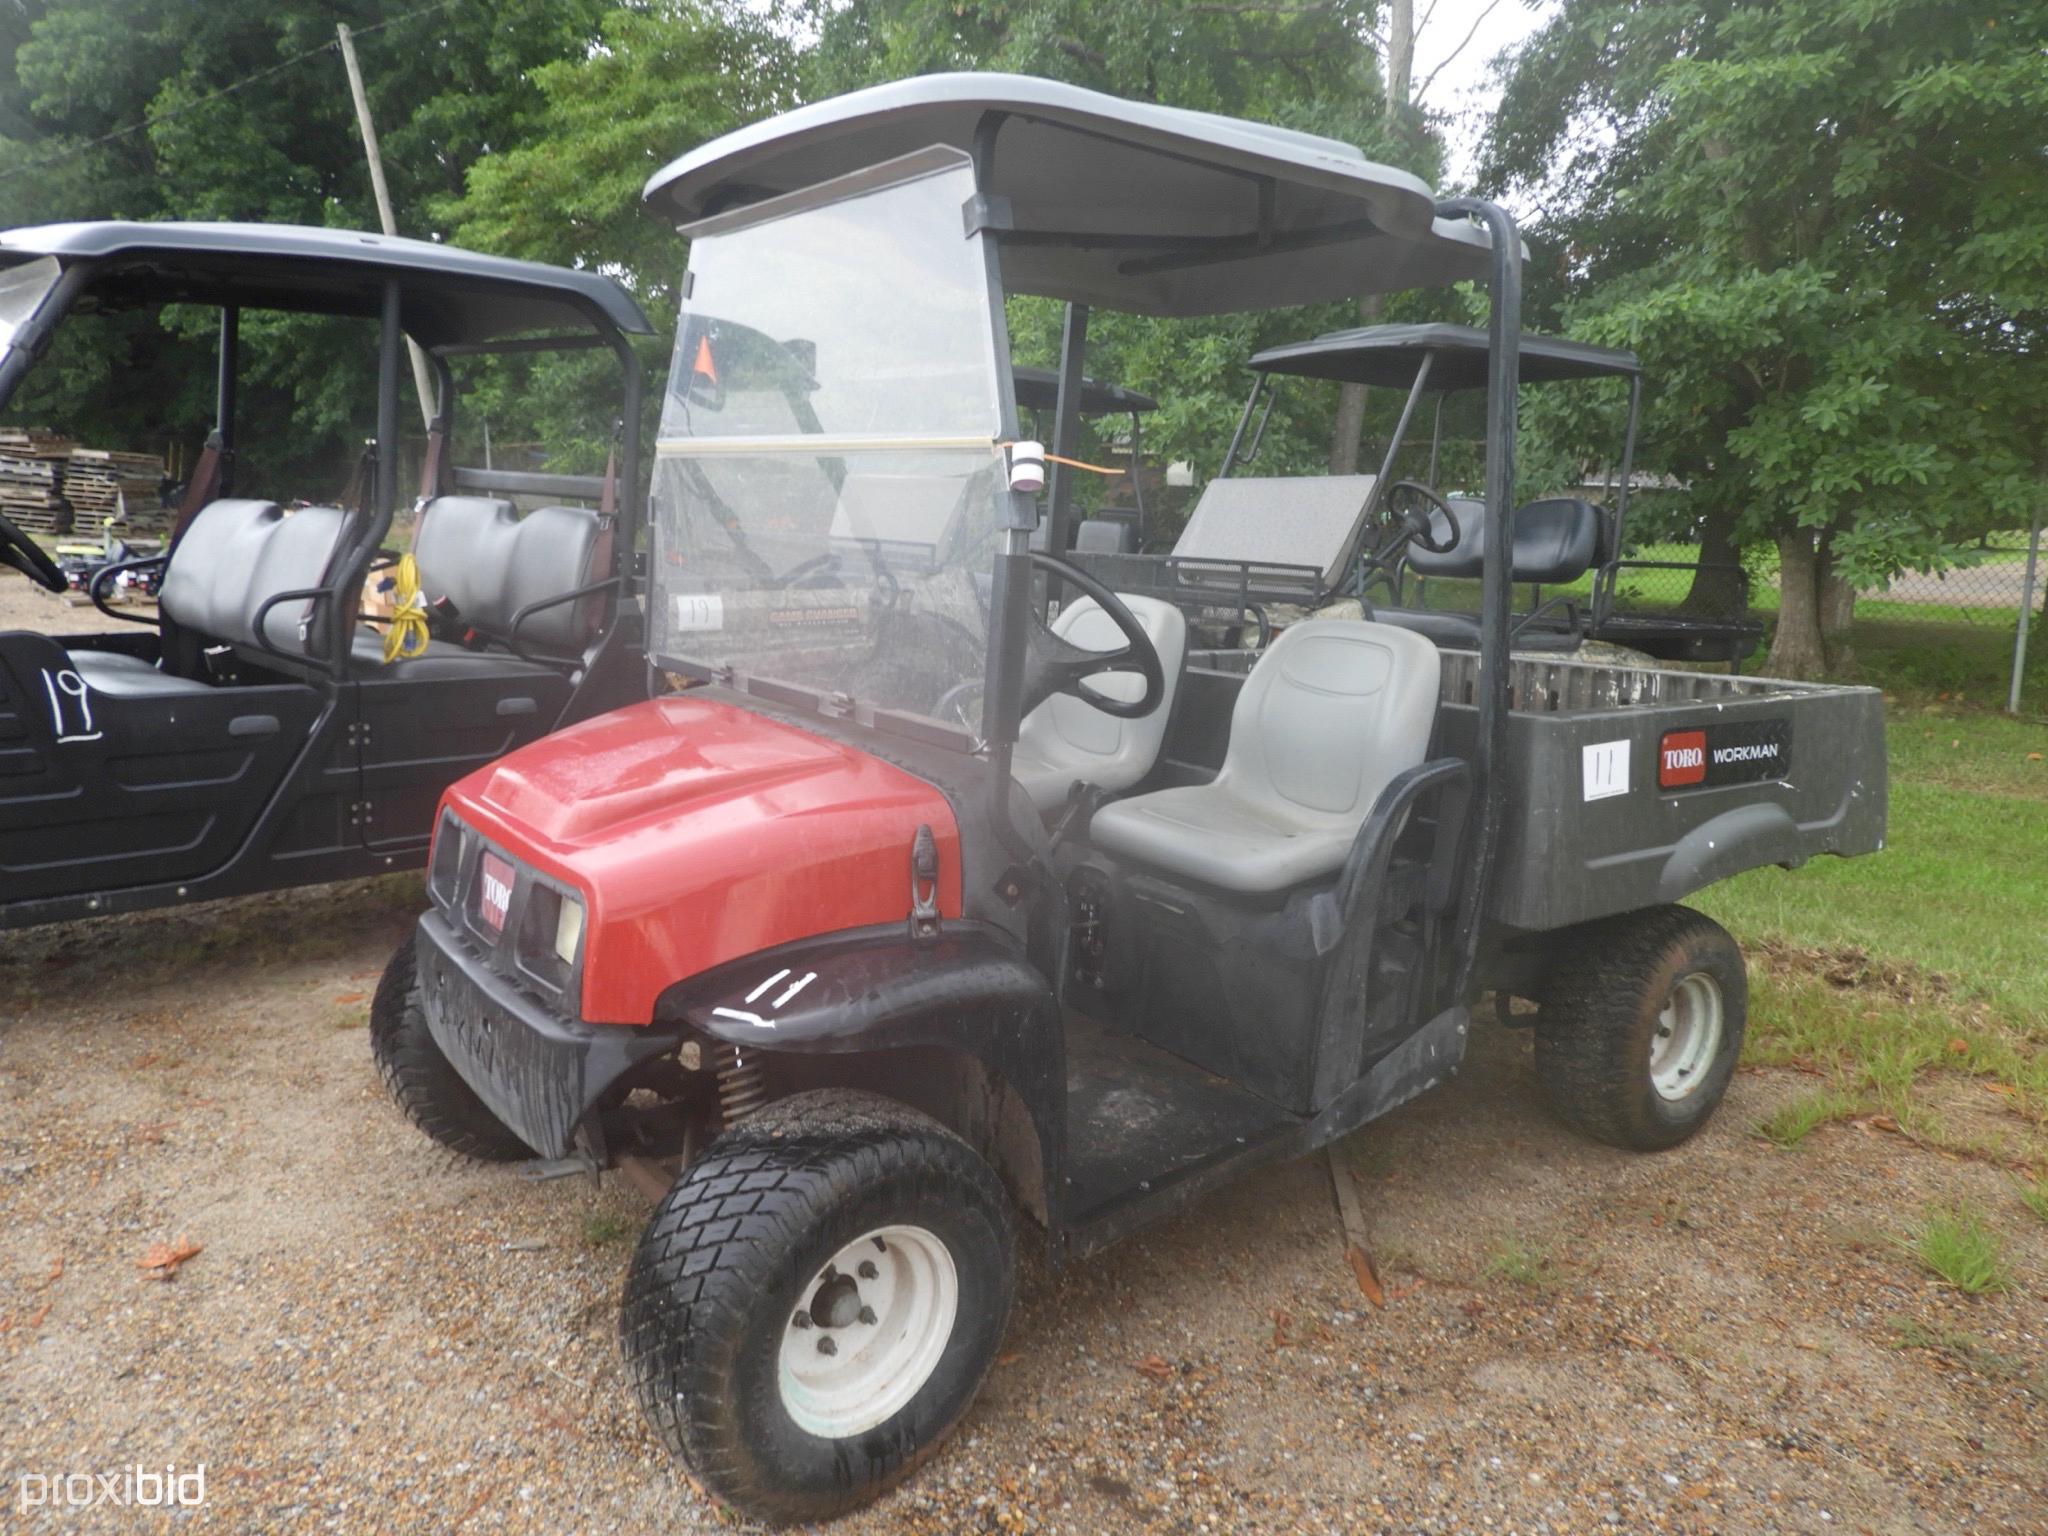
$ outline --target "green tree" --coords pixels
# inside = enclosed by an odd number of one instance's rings
[[[1770,669],[1815,676],[1843,663],[1854,593],[1907,568],[1934,569],[1963,559],[1977,534],[2026,521],[2045,418],[2036,370],[2048,308],[2048,9],[1945,0],[1572,0],[1513,58],[1489,141],[1484,180],[1540,202],[1534,233],[1573,333],[1638,349],[1652,379],[1643,462],[1687,480],[1710,545],[1775,546],[1783,592]]]
[[[20,0],[0,13],[0,226],[91,218],[259,220],[376,228],[363,152],[334,38],[337,21],[355,27],[402,234],[433,237],[447,233],[435,214],[486,150],[509,150],[548,133],[547,105],[529,83],[534,70],[597,49],[606,0],[269,0],[226,0],[200,7],[171,0]],[[111,446],[158,447],[166,437],[193,445],[211,420],[212,319],[194,316],[109,316],[68,327],[9,415],[55,422]],[[359,364],[371,343],[353,323],[273,316],[245,332],[250,386],[242,394],[244,455],[261,475],[341,477],[371,413],[372,370]],[[311,360],[349,360],[352,366],[308,367]]]

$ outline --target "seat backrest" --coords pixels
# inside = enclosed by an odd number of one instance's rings
[[[1088,554],[1119,554],[1132,552],[1135,530],[1132,524],[1122,519],[1102,518],[1085,518],[1078,525],[1074,546],[1075,553]]]
[[[423,594],[431,604],[446,598],[462,623],[490,641],[508,643],[514,618],[525,605],[604,579],[605,521],[596,510],[542,506],[520,518],[510,501],[487,497],[448,495],[432,499],[419,515],[413,550]],[[603,594],[539,611],[520,631],[521,644],[547,653],[577,654],[604,629],[612,600]]]
[[[928,475],[872,473],[849,473],[842,481],[829,530],[830,545],[841,554],[872,552],[896,565],[936,570],[949,553],[966,504],[961,483],[950,478]]]
[[[1580,577],[1602,558],[1607,537],[1606,518],[1594,504],[1577,498],[1557,497],[1528,502],[1513,513],[1513,582],[1544,585],[1569,583]],[[1415,574],[1427,577],[1476,579],[1482,575],[1485,543],[1484,503],[1476,498],[1449,497],[1460,535],[1450,552],[1438,554],[1411,543],[1406,564]],[[1440,540],[1448,525],[1442,512],[1434,509],[1429,513],[1432,529]]]
[[[257,645],[255,620],[267,601],[278,593],[320,587],[327,579],[349,514],[333,507],[306,507],[285,513],[276,502],[232,499],[212,502],[193,516],[167,565],[158,598],[160,612],[186,634],[226,645]],[[328,623],[324,613],[308,611],[311,604],[294,601],[276,604],[264,619],[265,638],[271,646],[296,655],[306,652],[301,623],[309,616]]]
[[[1180,609],[1159,599],[1119,594],[1152,642],[1161,662],[1164,684],[1157,706],[1140,719],[1117,718],[1070,694],[1055,694],[1039,705],[1021,722],[1019,746],[1022,753],[1072,769],[1072,776],[1111,789],[1126,789],[1144,777],[1156,762],[1170,718],[1186,647],[1186,620]],[[1081,598],[1065,608],[1051,625],[1053,633],[1071,644],[1089,650],[1117,650],[1126,643],[1120,629],[1093,599]],[[1142,696],[1143,680],[1138,674],[1118,672],[1091,678],[1085,686],[1122,703]]]
[[[1325,585],[1335,585],[1357,542],[1376,477],[1372,475],[1286,477],[1222,477],[1208,482],[1171,553],[1178,558],[1312,567],[1321,572]]]
[[[1330,619],[1305,621],[1286,628],[1257,661],[1240,692],[1233,712],[1230,741],[1217,784],[1237,797],[1270,807],[1283,822],[1360,823],[1390,780],[1425,760],[1439,701],[1440,656],[1431,640],[1407,630],[1367,621]]]

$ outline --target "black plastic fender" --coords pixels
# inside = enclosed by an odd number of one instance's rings
[[[863,928],[766,950],[699,974],[666,990],[656,1007],[656,1022],[685,1024],[702,1035],[746,1049],[792,1054],[855,1054],[930,1045],[961,1051],[986,1065],[1023,1101],[1035,1124],[1048,1192],[1057,1189],[1064,1142],[1065,1070],[1060,1008],[1048,981],[1006,934],[984,924],[948,921],[935,936],[912,938],[904,925]]]

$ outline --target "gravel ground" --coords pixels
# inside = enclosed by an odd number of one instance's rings
[[[2024,1214],[2003,1171],[1935,1156],[1884,1133],[1829,1129],[1788,1153],[1747,1133],[1800,1079],[1746,1072],[1710,1131],[1673,1154],[1636,1157],[1575,1141],[1536,1104],[1525,1036],[1489,1028],[1450,1087],[1347,1140],[1390,1295],[1384,1312],[1365,1306],[1346,1267],[1321,1161],[1268,1169],[1149,1235],[1057,1274],[1032,1261],[1000,1366],[957,1441],[909,1486],[842,1528],[879,1531],[2048,1531],[2048,1351],[2043,1314],[2048,1228]],[[19,1510],[20,1476],[205,1463],[207,1502],[177,1529],[236,1531],[670,1531],[722,1525],[642,1427],[622,1379],[612,1329],[617,1288],[643,1210],[630,1192],[457,1165],[425,1143],[383,1099],[366,1052],[367,994],[408,920],[413,884],[395,879],[11,935],[0,968],[0,1458],[9,1529],[160,1529],[167,1518],[102,1506],[85,1517]],[[1974,1200],[2012,1239],[2018,1287],[1970,1301],[1917,1273],[1893,1241],[1933,1198]],[[162,1283],[137,1268],[148,1248],[186,1238],[202,1250]],[[1902,1327],[1921,1340],[1971,1336],[1975,1354],[1899,1345]]]
[[[1004,1355],[962,1432],[913,1483],[840,1527],[847,1531],[2048,1532],[2048,1227],[2025,1213],[2004,1170],[1938,1156],[1882,1132],[1831,1128],[1784,1152],[1748,1132],[1803,1082],[1791,1073],[1744,1072],[1709,1132],[1669,1155],[1628,1155],[1574,1140],[1540,1110],[1523,1035],[1486,1027],[1453,1084],[1346,1141],[1390,1297],[1384,1312],[1365,1305],[1345,1264],[1322,1160],[1265,1170],[1150,1234],[1056,1274],[1031,1258]],[[618,1182],[542,1184],[450,1161],[404,1123],[377,1086],[363,1029],[370,993],[418,898],[401,878],[8,935],[0,974],[0,1530],[646,1532],[725,1528],[640,1423],[618,1366],[613,1309],[642,1204]],[[2008,1238],[2015,1288],[1972,1301],[1918,1273],[1897,1238],[1931,1201],[1972,1201]],[[84,1514],[21,1508],[23,1480],[136,1466],[205,1467],[206,1504],[179,1517],[102,1504]],[[72,627],[58,604],[0,577],[0,626]],[[199,1247],[166,1281],[138,1267],[155,1244]],[[1959,1084],[1952,1115],[1997,1117],[2001,1101]]]

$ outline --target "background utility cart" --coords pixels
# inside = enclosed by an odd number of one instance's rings
[[[1562,1114],[1624,1146],[1670,1147],[1709,1116],[1733,1073],[1745,1017],[1744,965],[1727,934],[1674,902],[1738,869],[1876,849],[1885,823],[1880,699],[1871,691],[1509,659],[1509,583],[1521,244],[1499,208],[1450,200],[1336,142],[1010,76],[932,76],[824,102],[707,144],[654,177],[648,200],[686,225],[690,264],[656,467],[648,646],[661,665],[704,683],[562,731],[453,787],[434,841],[429,911],[379,987],[372,1042],[398,1101],[438,1140],[482,1156],[597,1168],[627,1156],[681,1161],[631,1262],[620,1325],[629,1375],[657,1432],[717,1496],[770,1519],[815,1519],[860,1503],[912,1471],[966,1409],[995,1355],[1010,1303],[1019,1212],[1062,1260],[1102,1246],[1262,1162],[1315,1148],[1441,1082],[1461,1061],[1476,999],[1491,987],[1538,999],[1537,1067]],[[1178,606],[1113,590],[1028,541],[1045,516],[1049,550],[1066,550],[1071,490],[1057,464],[1044,507],[1012,391],[1004,300],[1027,292],[1068,302],[1054,450],[1072,456],[1090,305],[1173,317],[1469,279],[1490,293],[1484,600],[1476,651],[1355,618],[1295,622],[1257,654],[1195,651]],[[1378,569],[1430,524],[1416,509],[1373,534]]]
[[[1571,650],[1587,637],[1630,648],[1657,659],[1739,663],[1761,642],[1762,623],[1749,616],[1748,577],[1740,566],[1624,559],[1642,395],[1641,366],[1633,353],[1559,337],[1523,336],[1518,379],[1526,386],[1609,379],[1627,385],[1627,411],[1614,469],[1612,506],[1597,506],[1565,488],[1516,508],[1512,579],[1529,590],[1530,611],[1515,617],[1513,636],[1515,650]],[[1477,616],[1427,602],[1431,580],[1481,577],[1484,507],[1479,499],[1446,493],[1443,466],[1444,413],[1450,397],[1486,388],[1490,360],[1487,334],[1471,326],[1434,323],[1358,327],[1266,349],[1250,360],[1259,377],[1246,401],[1222,474],[1252,458],[1282,380],[1291,377],[1360,384],[1403,391],[1406,397],[1384,454],[1370,511],[1420,498],[1431,504],[1436,525],[1457,519],[1462,535],[1455,550],[1409,549],[1405,574],[1420,581],[1385,583],[1373,596],[1379,616],[1455,646],[1477,646]],[[1632,574],[1655,570],[1711,577],[1691,585],[1713,595],[1713,602],[1651,609],[1631,599],[1626,584]],[[1426,402],[1432,403],[1427,468],[1416,481],[1393,478],[1417,415]],[[1593,581],[1585,597],[1546,596],[1545,588],[1570,587],[1591,572]],[[1417,603],[1404,611],[1403,594]]]
[[[69,317],[141,306],[209,306],[220,314],[216,424],[188,482],[167,554],[100,568],[92,584],[104,614],[139,625],[131,634],[0,633],[0,929],[411,868],[424,857],[440,792],[464,772],[548,731],[645,694],[631,564],[637,536],[637,440],[626,432],[613,478],[456,468],[447,456],[463,360],[483,354],[600,348],[616,358],[621,420],[637,421],[642,377],[627,337],[649,330],[636,304],[610,279],[421,242],[337,230],[227,224],[98,223],[0,233],[0,410]],[[251,484],[237,462],[242,319],[268,311],[377,321],[377,419],[353,505],[306,504],[296,487]],[[413,545],[424,596],[440,605],[444,637],[397,661],[357,615],[399,502],[400,386],[407,338],[425,349],[439,393],[421,480]],[[66,576],[27,534],[0,518],[0,558],[56,592]],[[110,584],[127,571],[159,582],[156,619],[106,606]],[[518,514],[514,494],[552,503]]]

